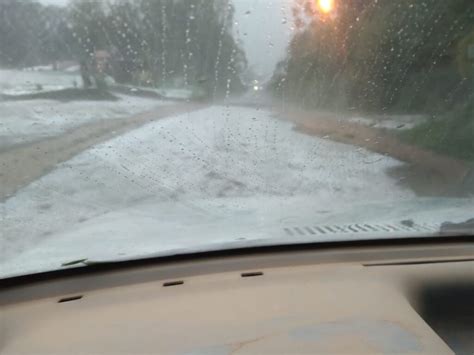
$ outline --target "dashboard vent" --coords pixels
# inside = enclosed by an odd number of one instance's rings
[[[418,224],[407,221],[398,223],[382,224],[361,224],[339,225],[300,226],[284,228],[285,233],[289,236],[310,236],[321,235],[344,234],[354,234],[361,233],[365,234],[370,233],[404,233],[408,232],[423,233],[431,233],[439,231],[439,226],[427,224]]]

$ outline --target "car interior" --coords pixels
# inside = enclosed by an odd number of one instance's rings
[[[0,280],[0,354],[152,354],[251,354],[272,353],[289,354],[304,353],[321,354],[336,353],[473,354],[474,347],[474,245],[469,238],[436,238],[426,239],[297,245],[282,247],[265,247],[105,264]]]

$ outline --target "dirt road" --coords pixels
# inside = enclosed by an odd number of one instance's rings
[[[14,146],[9,149],[0,152],[0,202],[15,194],[18,190],[52,170],[56,165],[69,159],[90,147],[124,133],[147,123],[175,115],[197,110],[206,107],[202,104],[188,104],[180,103],[175,105],[161,106],[154,110],[121,119],[107,120],[98,120],[75,128],[59,136],[42,140],[37,142]]]

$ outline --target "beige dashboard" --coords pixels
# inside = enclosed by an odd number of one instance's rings
[[[456,243],[363,247],[324,248],[301,251],[253,253],[249,255],[220,256],[167,262],[8,286],[0,290],[0,354],[285,354],[374,353],[433,354],[474,353],[473,293],[474,287],[474,244]]]

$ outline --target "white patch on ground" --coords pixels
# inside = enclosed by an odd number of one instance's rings
[[[0,101],[0,148],[8,145],[29,142],[58,135],[73,128],[95,120],[113,119],[122,118],[142,112],[151,110],[159,106],[166,105],[170,103],[153,99],[119,95],[120,101],[79,101],[63,102],[52,100]]]
[[[261,238],[269,228],[263,226],[294,217],[295,210],[304,212],[314,217],[337,213],[361,203],[402,201],[413,197],[412,193],[397,186],[395,181],[386,176],[385,169],[402,164],[390,158],[350,146],[301,134],[293,130],[290,123],[272,118],[272,113],[251,108],[225,107],[213,107],[154,122],[97,146],[58,166],[55,170],[20,191],[1,205],[2,217],[2,270],[13,265],[34,265],[40,249],[48,255],[58,253],[57,257],[63,260],[85,252],[95,238],[116,239],[117,243],[110,250],[127,249],[126,245],[141,245],[140,250],[150,250],[147,241],[154,240],[160,250],[187,246],[191,237],[198,245],[200,239],[190,233],[195,230],[211,235],[220,234],[216,240],[224,242],[227,236],[221,228],[215,228],[216,223],[222,223],[224,216],[238,226],[241,217],[247,219],[246,230],[256,223],[260,225],[257,235]],[[64,237],[78,232],[81,238],[70,236],[71,244]],[[103,248],[93,255],[98,257],[109,249]],[[137,221],[126,216],[140,216],[146,219]],[[146,237],[137,232],[146,229]],[[76,247],[72,240],[78,241],[80,246]],[[64,245],[59,253],[57,245]],[[10,265],[7,260],[16,260]]]
[[[358,117],[353,117],[349,119],[349,122],[356,123],[358,124],[375,128],[391,130],[406,130],[411,129],[418,125],[426,122],[428,118],[426,115],[391,115],[389,116],[376,118]]]
[[[0,70],[0,94],[9,95],[19,95],[32,94],[42,92],[54,91],[77,87],[81,87],[82,83],[82,79],[78,73],[71,72],[43,70]]]
[[[190,90],[186,89],[158,89],[157,92],[164,97],[170,99],[188,99],[192,97],[194,93]]]
[[[136,92],[140,90],[147,92],[152,92],[162,96],[167,99],[182,100],[191,99],[193,96],[193,90],[189,89],[167,88],[156,88],[144,86],[128,85],[117,85],[128,89],[132,92]],[[199,93],[199,89],[195,88],[196,93]]]
[[[64,102],[53,100],[32,100],[10,101],[0,101],[0,149],[9,145],[34,141],[48,137],[55,136],[73,128],[95,120],[114,119],[125,117],[150,110],[162,105],[167,105],[171,103],[149,98],[142,98],[134,96],[118,95],[120,101],[74,101]],[[23,70],[0,70],[0,94],[19,95],[61,90],[81,86],[82,80],[78,74],[62,71],[52,71],[51,65],[41,67],[34,67]]]

